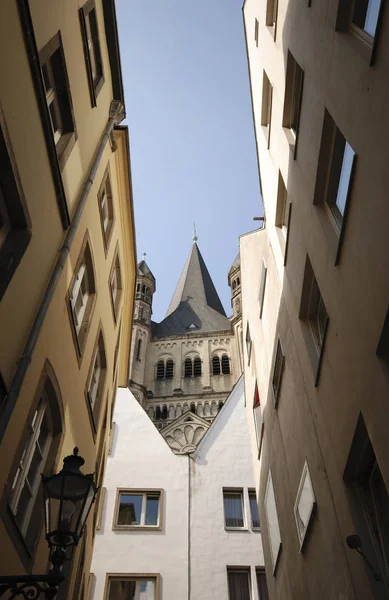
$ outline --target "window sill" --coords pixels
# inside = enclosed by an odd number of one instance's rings
[[[373,53],[375,45],[374,43],[374,39],[372,38],[362,30],[351,24],[347,31],[340,32],[343,38],[349,46],[365,60],[369,66],[372,66],[374,57]]]
[[[257,533],[261,533],[261,528],[253,527],[252,530],[252,532]]]
[[[137,531],[143,532],[148,531],[161,532],[162,530],[162,525],[154,526],[129,526],[113,525],[111,530],[118,531],[132,531],[130,532]]]
[[[246,527],[239,528],[237,527],[226,527],[225,525],[225,531],[230,532],[248,532],[248,528]]]

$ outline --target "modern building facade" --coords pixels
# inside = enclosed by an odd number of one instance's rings
[[[388,101],[387,77],[389,16],[385,2],[332,0],[328,2],[289,0],[245,0],[243,10],[261,186],[265,212],[265,228],[241,237],[240,242],[246,396],[270,598],[374,599],[389,598],[389,531],[387,515],[389,480],[388,423],[389,373],[388,353],[389,335],[388,205],[386,199],[386,167],[389,157],[389,145],[384,134],[388,120],[382,108]],[[369,564],[354,548],[365,554]]]
[[[76,445],[85,460],[84,472],[94,473],[99,486],[103,475],[116,388],[127,384],[136,270],[128,130],[120,124],[125,114],[114,4],[111,0],[81,2],[66,0],[53,4],[44,0],[3,1],[0,7],[0,154],[0,439],[0,507],[1,575],[47,572],[48,548],[43,535],[43,504],[40,473],[49,475],[61,469],[63,457],[70,454]],[[85,598],[94,536],[97,500],[71,564],[67,563],[58,598]]]
[[[241,340],[239,328],[241,324],[239,269],[239,261],[235,261],[228,280],[232,291],[234,312],[231,318],[227,317],[197,244],[197,237],[194,237],[193,245],[174,293],[165,318],[159,323],[152,321],[152,301],[156,288],[156,281],[145,260],[138,264],[135,303],[134,328],[132,343],[129,387],[174,451],[186,454],[194,449],[218,413],[241,373]],[[188,410],[193,414],[193,425],[188,426],[185,421]]]

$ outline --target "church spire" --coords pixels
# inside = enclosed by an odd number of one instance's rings
[[[192,238],[193,242],[197,243],[198,237],[196,233],[196,225],[194,221],[193,226],[193,234]]]

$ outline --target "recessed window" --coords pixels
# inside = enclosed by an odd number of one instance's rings
[[[212,374],[215,375],[220,375],[221,372],[220,357],[216,355],[212,357]]]
[[[352,21],[356,26],[364,31],[373,38],[374,38],[376,31],[379,16],[381,7],[381,0],[355,0]]]
[[[304,73],[300,66],[290,52],[288,52],[286,75],[286,82],[284,106],[283,119],[283,127],[291,132],[291,136],[288,137],[289,142],[294,148],[294,157],[296,157],[298,132],[299,132],[300,119],[302,99]]]
[[[143,491],[133,490],[119,490],[117,498],[114,528],[148,528],[161,529],[161,490],[149,490]]]
[[[273,372],[272,383],[273,392],[276,405],[277,405],[280,393],[285,360],[280,340],[278,338],[277,344],[276,353]]]
[[[243,529],[245,526],[244,520],[243,505],[243,490],[223,490],[224,511],[225,519],[225,527],[229,529]]]
[[[184,376],[185,378],[189,378],[192,377],[193,373],[193,364],[191,359],[190,358],[186,358],[184,364]]]
[[[262,318],[262,315],[264,299],[266,283],[267,275],[267,268],[264,261],[262,261],[261,279],[260,283],[259,292],[259,317]]]
[[[254,36],[255,42],[257,47],[258,47],[259,33],[259,23],[257,19],[255,19]]]
[[[165,377],[165,364],[163,360],[159,360],[157,364],[157,368],[156,379],[159,380],[164,379]]]
[[[275,496],[271,471],[269,471],[264,503],[267,528],[267,532],[270,549],[271,558],[274,574],[281,549],[281,540]]]
[[[246,335],[246,345],[247,355],[248,365],[250,365],[251,356],[252,346],[252,342],[250,332],[249,325],[247,322]]]
[[[300,549],[302,549],[307,532],[316,507],[316,502],[309,470],[307,461],[306,460],[303,470],[295,502],[294,509],[296,524],[300,545]]]
[[[249,493],[249,499],[250,509],[252,528],[254,529],[258,529],[260,528],[260,524],[258,508],[257,500],[255,490],[249,490],[248,495]]]
[[[116,374],[117,362],[120,348],[121,330],[121,322],[118,328],[117,342],[116,340],[116,342],[114,354],[113,373],[113,379],[114,379]]]
[[[280,170],[279,172],[278,183],[276,217],[275,223],[277,230],[278,236],[282,250],[284,253],[284,265],[286,260],[288,236],[290,227],[291,213],[291,204],[289,200],[287,190]]]
[[[172,359],[168,359],[166,362],[166,368],[165,375],[166,379],[172,379],[174,375],[174,364]]]
[[[230,360],[227,354],[223,354],[221,358],[222,372],[222,373],[226,375],[230,374]]]
[[[315,375],[315,385],[318,385],[321,364],[329,320],[328,314],[318,284],[308,257],[307,258],[304,279],[300,316],[305,326],[303,330]]]
[[[93,419],[93,423],[96,430],[97,427],[97,423],[104,391],[104,387],[106,374],[106,358],[104,342],[102,332],[100,329],[98,336],[96,345],[92,357],[91,366],[87,386],[87,395],[88,403]]]
[[[102,60],[100,47],[96,8],[94,0],[89,0],[80,10],[80,15],[81,31],[83,40],[85,59],[92,106],[96,106],[96,102],[97,96],[104,82]]]
[[[337,126],[329,113],[325,111],[315,191],[314,203],[325,207],[338,237],[342,234],[347,211],[352,183],[355,160],[355,153]]]
[[[260,400],[257,383],[256,382],[255,387],[253,407],[254,421],[258,450],[258,457],[259,457],[261,450],[263,435],[264,424],[263,420],[262,409],[260,404]]]
[[[136,351],[136,360],[140,361],[141,359],[142,344],[142,340],[140,339],[137,340]]]
[[[229,600],[251,600],[250,583],[250,572],[249,568],[227,567],[227,573],[229,596]]]
[[[267,0],[266,11],[266,24],[270,29],[271,27],[273,31],[272,31],[274,39],[275,39],[276,35],[277,13],[278,9],[278,0]]]
[[[75,272],[68,295],[69,297],[69,304],[71,317],[79,354],[82,355],[86,340],[87,333],[89,329],[96,297],[95,288],[95,280],[91,253],[88,236],[86,235],[80,257],[76,266]]]
[[[256,571],[257,589],[258,587],[259,600],[269,600],[269,596],[267,584],[266,573],[264,568],[257,568]]]
[[[47,103],[54,140],[56,145],[57,153],[61,166],[63,166],[76,140],[76,132],[69,84],[66,67],[65,58],[60,32],[58,32],[39,53],[40,62]]]
[[[169,379],[173,379],[174,375],[174,363],[172,359],[160,359],[157,364],[157,368],[156,377],[157,380]]]
[[[111,183],[108,169],[105,174],[98,194],[98,198],[101,221],[104,244],[106,250],[108,249],[114,222],[113,201]]]
[[[267,147],[269,148],[270,144],[271,120],[272,104],[273,88],[269,80],[265,71],[263,71],[262,98],[262,103],[261,124],[264,129],[265,134],[267,143]]]
[[[29,230],[29,218],[14,155],[11,146],[6,124],[0,106],[0,301],[4,294],[22,258],[31,238],[31,234]]]
[[[117,321],[120,306],[121,302],[122,292],[122,280],[120,264],[118,249],[116,252],[113,263],[110,275],[109,282],[111,299],[115,322]]]
[[[143,575],[145,576],[130,575],[122,576],[109,576],[108,582],[107,593],[104,600],[118,600],[119,598],[125,600],[155,600],[159,597],[158,586],[158,576],[153,576]]]
[[[201,360],[199,357],[195,357],[193,363],[193,373],[194,377],[200,377],[202,373],[202,365]]]

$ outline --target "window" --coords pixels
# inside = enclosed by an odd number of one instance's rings
[[[340,239],[343,235],[343,230],[347,212],[353,176],[355,160],[355,153],[337,126],[329,113],[325,111],[315,191],[314,204],[325,206],[336,233]],[[337,264],[339,257],[339,248],[336,259]]]
[[[227,354],[223,354],[221,360],[222,369],[222,373],[226,375],[229,375],[231,371],[230,370],[230,362],[229,358]]]
[[[229,529],[241,529],[245,528],[243,508],[243,490],[223,490],[224,511],[225,519],[225,527]]]
[[[252,528],[255,529],[259,529],[260,527],[260,523],[259,516],[258,507],[255,490],[249,490],[248,495],[249,493],[249,499],[250,509]]]
[[[297,141],[300,121],[301,105],[302,101],[303,85],[304,72],[289,51],[288,53],[286,76],[286,83],[283,118],[283,127],[291,132],[292,136],[288,138],[290,143],[294,148],[294,156],[296,159]]]
[[[271,559],[274,573],[277,565],[278,559],[281,549],[281,539],[274,490],[271,469],[269,472],[264,502],[265,506],[265,512],[267,529],[267,533],[270,549]]]
[[[259,33],[259,23],[257,19],[255,19],[254,36],[255,42],[257,47],[258,47]]]
[[[212,374],[215,375],[220,375],[221,371],[220,359],[219,356],[215,355],[212,359]]]
[[[163,360],[159,360],[157,364],[157,374],[156,376],[157,380],[160,380],[165,378],[165,364]]]
[[[189,378],[192,377],[193,373],[193,364],[191,359],[190,358],[186,358],[188,359],[185,359],[184,368],[184,376],[185,378]]]
[[[262,318],[263,305],[264,301],[265,290],[267,274],[267,268],[264,261],[262,263],[261,278],[259,290],[259,317]]]
[[[201,360],[199,357],[195,357],[197,358],[194,358],[193,367],[193,373],[194,377],[200,377],[202,373],[202,365]]]
[[[285,360],[280,340],[278,338],[274,367],[273,371],[272,384],[275,402],[276,406],[278,401],[281,387],[283,373]]]
[[[277,15],[278,5],[278,0],[267,0],[266,13],[266,24],[268,27],[273,29],[272,33],[275,40],[276,34]]]
[[[262,411],[260,403],[260,399],[257,384],[256,382],[255,386],[254,399],[253,406],[254,420],[258,450],[258,458],[259,458],[261,450],[263,435],[264,424],[263,420]]]
[[[174,375],[174,364],[172,359],[168,359],[166,362],[166,379],[172,379]]]
[[[389,366],[389,307],[385,319],[377,350],[377,355],[385,361]]]
[[[269,597],[266,576],[265,569],[257,568],[256,571],[257,589],[258,587],[259,600],[269,600]]]
[[[228,588],[229,592],[229,600],[251,600],[250,585],[250,572],[249,568],[233,568],[227,567]]]
[[[135,575],[121,576],[113,576],[109,576],[106,600],[118,600],[119,598],[125,600],[157,600],[159,597],[159,577],[156,575],[149,575],[139,576]]]
[[[262,97],[262,104],[261,125],[263,126],[267,142],[267,147],[270,148],[271,115],[272,109],[272,102],[273,88],[264,70],[263,72]]]
[[[121,322],[118,329],[117,341],[116,342],[114,354],[113,371],[113,379],[115,378],[117,367],[117,362],[119,354],[120,347],[121,331]]]
[[[289,200],[287,190],[281,172],[279,171],[277,198],[276,218],[275,223],[282,250],[284,253],[284,264],[286,264],[287,247],[288,235],[290,227],[291,213],[291,204]]]
[[[136,360],[140,361],[141,359],[141,354],[142,340],[140,339],[138,339],[137,343],[136,356]]]
[[[96,98],[104,82],[102,60],[100,48],[96,9],[94,0],[90,0],[79,10],[82,37],[83,41],[86,66],[92,106],[96,106]]]
[[[64,54],[60,32],[58,32],[39,53],[39,57],[50,120],[60,166],[63,167],[76,140],[76,131],[74,119],[70,89],[67,73]]]
[[[307,344],[313,368],[315,372],[315,385],[318,385],[322,358],[328,326],[329,319],[319,287],[310,262],[307,256],[304,278],[300,317],[303,321],[304,325],[303,331]]]
[[[251,354],[252,348],[252,344],[249,326],[248,322],[247,324],[246,335],[246,343],[247,357],[248,365],[250,365]]]
[[[389,522],[388,518],[389,498],[388,490],[386,486],[362,415],[360,413],[351,447],[343,479],[349,484],[354,497],[356,511],[355,516],[357,520],[356,529],[363,541],[363,551],[372,563],[379,566],[381,581],[379,590],[382,590],[382,581],[385,582],[385,589],[389,589]]]
[[[82,355],[86,340],[87,333],[90,325],[96,296],[95,289],[95,280],[88,234],[84,240],[79,260],[76,266],[75,273],[69,291],[69,305],[72,324],[79,354]]]
[[[376,31],[379,16],[381,7],[381,0],[356,0],[353,11],[352,22],[358,27],[364,31],[370,36],[374,38]]]
[[[149,528],[161,530],[161,517],[162,513],[161,508],[161,490],[118,490],[116,504],[114,524],[113,528],[124,528],[128,529]]]
[[[14,528],[17,522],[18,531],[30,551],[32,550],[41,527],[42,521],[42,501],[41,474],[50,475],[54,466],[62,429],[61,416],[59,406],[60,396],[55,376],[49,363],[46,362],[42,375],[37,395],[37,402],[33,413],[27,422],[27,429],[23,444],[18,452],[18,456],[14,464],[8,501],[9,507],[15,519],[9,525]],[[3,520],[8,521],[8,512],[2,516]]]
[[[98,199],[102,230],[105,250],[107,251],[111,237],[114,222],[113,201],[111,184],[109,170],[107,169],[98,193]]]
[[[30,241],[31,235],[29,228],[29,217],[26,206],[19,176],[17,169],[16,160],[13,154],[4,117],[0,105],[0,301],[3,296],[19,264]]]
[[[94,427],[96,430],[101,403],[103,396],[106,372],[106,360],[105,347],[102,332],[100,329],[98,336],[97,341],[93,355],[87,385],[87,389],[86,393]]]
[[[309,470],[307,460],[305,462],[295,502],[294,509],[297,530],[300,543],[300,550],[301,550],[312,518],[316,507],[316,502]]]
[[[115,323],[117,321],[119,309],[121,301],[122,293],[122,280],[120,264],[118,249],[116,249],[115,257],[113,263],[111,271],[109,280],[111,300],[113,309]]]
[[[196,408],[195,403],[191,403],[190,406],[190,412],[193,412],[191,413],[196,414]]]

